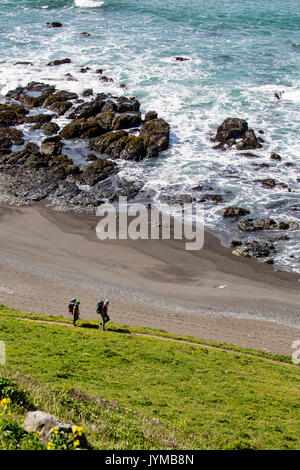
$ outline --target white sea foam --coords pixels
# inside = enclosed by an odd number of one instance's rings
[[[103,1],[91,0],[75,0],[75,5],[79,7],[86,8],[92,8],[101,6],[105,3]]]

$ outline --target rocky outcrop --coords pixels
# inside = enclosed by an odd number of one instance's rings
[[[238,226],[241,231],[247,232],[260,231],[283,230],[287,230],[291,227],[289,222],[279,221],[274,220],[276,219],[268,218],[263,218],[255,220],[251,219],[247,219],[239,222]]]
[[[86,166],[81,174],[76,177],[76,180],[81,184],[93,186],[97,183],[107,178],[118,171],[117,169],[117,165],[113,162],[109,160],[103,158],[99,158]]]
[[[256,241],[252,241],[252,242],[241,243],[239,247],[234,249],[232,252],[233,255],[238,256],[248,257],[263,258],[268,258],[271,254],[275,252],[275,248],[273,244],[268,243],[264,243]]]
[[[47,84],[36,82],[31,82],[25,87],[19,87],[16,89],[8,92],[6,96],[9,98],[19,101],[25,106],[31,109],[41,107],[50,94],[55,93],[55,87]]]
[[[65,59],[56,59],[52,61],[47,64],[49,66],[57,66],[65,64],[67,64],[71,63],[71,59],[67,58],[63,58]]]
[[[244,216],[250,214],[249,210],[246,209],[241,207],[233,206],[228,206],[222,210],[221,215],[224,217],[239,217]]]
[[[52,123],[50,122],[43,125],[43,130],[46,135],[53,135],[58,133],[60,129],[58,125],[56,123]]]
[[[28,112],[23,106],[13,103],[9,103],[5,104],[0,104],[0,128],[4,128],[12,126],[19,124],[21,124],[25,121],[25,117]]]
[[[257,138],[253,130],[248,128],[248,124],[245,120],[237,118],[228,118],[223,121],[223,123],[218,127],[216,135],[214,140],[220,143],[215,148],[223,149],[232,147],[235,145],[237,150],[247,150],[258,149],[262,148],[261,137]]]
[[[157,147],[158,151],[162,151],[167,150],[169,146],[170,134],[170,126],[165,120],[161,119],[152,119],[151,121],[145,122],[141,128],[140,133],[140,137],[142,137],[145,145],[147,149],[153,146]]]
[[[72,425],[64,423],[56,417],[50,414],[40,411],[35,411],[31,412],[28,412],[23,422],[22,426],[25,431],[29,433],[39,433],[38,437],[42,444],[46,446],[53,428],[57,428],[67,434],[72,434],[74,427],[76,430],[76,427]],[[80,447],[87,448],[87,441],[85,435],[81,433],[75,437],[80,441]]]

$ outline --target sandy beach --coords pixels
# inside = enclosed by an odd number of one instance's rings
[[[221,341],[251,348],[288,355],[292,353],[292,342],[300,337],[298,308],[299,300],[299,275],[274,271],[274,267],[251,260],[232,256],[231,250],[222,247],[217,239],[209,233],[205,233],[205,247],[197,252],[185,251],[183,242],[168,240],[109,241],[101,242],[97,239],[95,228],[98,222],[97,217],[56,213],[40,205],[20,208],[0,206],[1,254],[0,303],[30,312],[58,315],[68,315],[66,307],[69,299],[74,296],[81,299],[81,317],[96,319],[95,306],[98,300],[108,298],[111,302],[110,314],[113,321],[123,324],[160,328],[170,332],[190,335],[207,340]]]

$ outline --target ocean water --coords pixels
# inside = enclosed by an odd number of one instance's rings
[[[123,173],[144,182],[144,190],[158,200],[169,194],[192,194],[192,188],[200,184],[213,188],[209,192],[223,196],[223,203],[206,205],[206,227],[219,235],[225,245],[233,238],[241,237],[234,222],[224,221],[220,214],[222,208],[228,205],[240,205],[248,208],[253,218],[267,216],[300,222],[299,184],[300,180],[300,9],[299,0],[251,0],[209,0],[103,0],[0,0],[0,81],[2,93],[33,80],[55,83],[58,88],[81,92],[85,88],[138,97],[142,104],[142,111],[155,110],[171,124],[171,148],[154,161],[145,161],[140,163],[120,162]],[[220,123],[228,116],[244,118],[256,131],[263,130],[265,143],[255,159],[239,155],[234,149],[226,152],[214,150],[211,139]],[[295,229],[289,232],[290,240],[281,243],[276,260],[278,268],[300,272],[300,242],[299,230]],[[272,190],[264,188],[255,179],[273,178],[288,185],[291,191],[278,187]],[[75,142],[70,154],[78,164],[83,162],[85,153],[81,143]],[[73,63],[57,67],[46,67],[51,59],[70,57]],[[105,75],[113,78],[115,83],[103,85],[94,71],[103,67]],[[271,162],[269,156],[273,150],[283,157],[282,162]],[[61,21],[64,28],[46,28],[46,22]],[[270,168],[258,169],[252,163],[270,163]],[[17,61],[31,61],[33,66],[14,66]],[[176,62],[175,56],[186,56],[190,61]],[[71,73],[77,81],[67,81],[66,73]],[[91,70],[83,74],[78,70],[87,65]],[[279,102],[273,95],[284,91]],[[91,37],[78,36],[82,32],[89,32]],[[33,138],[37,141],[43,137],[37,132]],[[120,89],[119,84],[126,84],[127,90]]]

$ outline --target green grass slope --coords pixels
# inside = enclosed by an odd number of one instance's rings
[[[300,449],[299,424],[299,392],[300,376],[298,367],[268,360],[257,356],[255,351],[239,350],[230,352],[177,342],[130,334],[134,329],[122,329],[113,324],[112,331],[103,332],[95,328],[94,322],[86,323],[85,328],[73,328],[68,326],[27,321],[26,318],[56,320],[57,318],[27,314],[0,307],[0,339],[6,342],[7,364],[0,366],[0,375],[12,377],[29,392],[35,407],[55,414],[61,419],[84,427],[88,440],[94,449],[229,449],[233,448],[282,449]],[[19,426],[26,412],[17,404],[12,403],[11,420]],[[0,418],[0,448],[10,448],[11,444],[1,437],[1,422]],[[268,355],[269,359],[280,360],[277,356]],[[24,447],[20,438],[18,446]],[[25,448],[29,445],[25,438]]]

